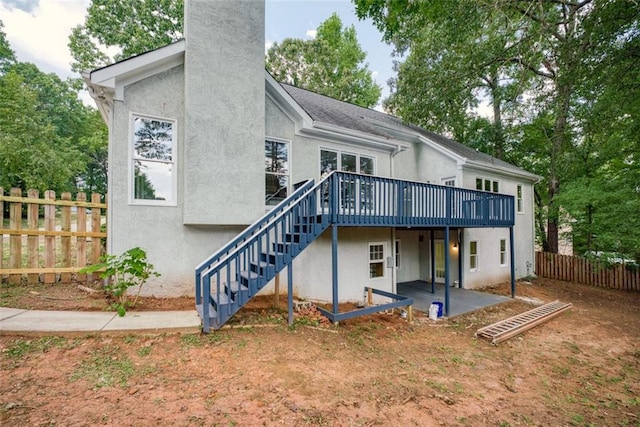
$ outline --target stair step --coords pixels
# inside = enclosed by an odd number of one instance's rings
[[[236,294],[239,292],[248,292],[249,288],[242,284],[236,281],[234,281],[229,283],[229,285],[225,284],[225,287],[227,291],[227,293]]]
[[[287,233],[285,236],[285,241],[287,242],[300,243],[302,237],[300,233]]]
[[[250,263],[250,267],[251,271],[263,276],[275,275],[276,268],[275,263],[271,263],[264,260],[259,261]]]
[[[233,302],[226,293],[221,292],[218,296],[214,292],[211,296],[211,301],[215,310],[222,306],[231,304]]]
[[[251,280],[257,280],[261,278],[262,276],[255,272],[249,271],[244,271],[239,274],[241,284],[248,287]],[[261,287],[259,283],[257,287]]]

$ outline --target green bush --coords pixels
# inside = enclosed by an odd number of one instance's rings
[[[154,266],[147,261],[147,256],[146,251],[138,247],[134,247],[119,255],[114,255],[106,254],[101,257],[101,262],[84,268],[79,272],[84,273],[94,273],[99,271],[99,278],[108,279],[104,289],[113,296],[115,302],[112,303],[112,308],[116,310],[119,316],[125,316],[127,307],[134,307],[138,299],[143,285],[150,277],[155,276],[159,278],[160,274],[154,270]],[[130,302],[128,292],[129,288],[138,286],[136,297]]]

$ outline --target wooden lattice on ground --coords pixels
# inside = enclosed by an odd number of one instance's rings
[[[557,300],[499,322],[484,327],[477,330],[475,336],[489,339],[493,345],[517,335],[542,323],[556,316],[566,310],[572,307],[572,303],[563,303]]]

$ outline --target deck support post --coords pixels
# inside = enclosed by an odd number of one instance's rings
[[[515,291],[516,293],[515,284],[515,259],[514,236],[514,225],[509,228],[509,234],[510,240],[509,238],[510,261],[511,287],[511,297],[515,299]]]
[[[275,308],[279,308],[280,285],[280,273],[277,273],[275,279],[275,280],[274,300],[273,304]]]
[[[431,261],[430,259],[431,269],[431,293],[435,295],[435,274],[436,270],[435,261],[435,234],[433,228],[430,231],[430,253]]]
[[[334,223],[332,226],[332,298],[333,304],[332,308],[335,315],[339,312],[338,283],[338,226]]]
[[[291,261],[287,267],[287,282],[288,288],[287,292],[288,304],[288,326],[292,326],[294,322],[293,307],[293,279],[292,266],[293,262]]]
[[[450,264],[449,266],[450,258],[450,251],[449,247],[450,243],[450,235],[449,237],[450,230],[449,226],[446,226],[445,229],[444,245],[445,265],[445,281],[444,285],[445,289],[445,307],[444,313],[445,317],[449,317],[450,303]]]
[[[462,236],[460,228],[457,231],[457,235],[458,257],[458,286],[461,290],[463,287],[463,255],[464,257],[463,250],[463,244],[461,236]]]

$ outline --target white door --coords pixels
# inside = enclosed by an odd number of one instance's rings
[[[436,280],[440,279],[444,280],[445,276],[445,262],[444,241],[435,241],[435,261],[436,269],[435,267],[436,275]]]

